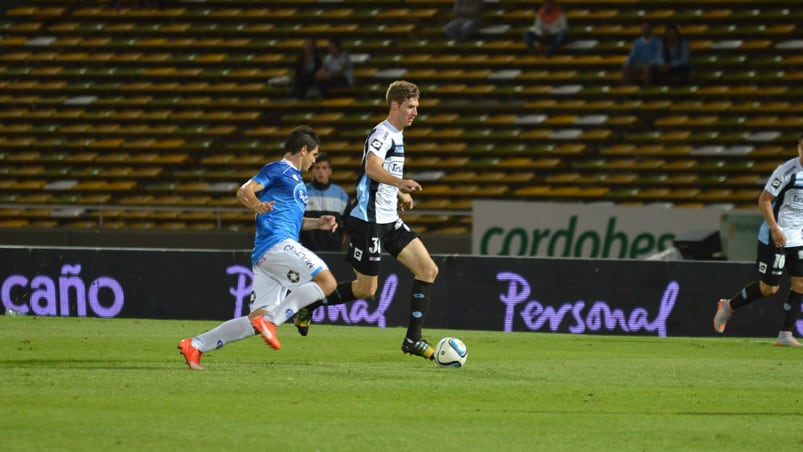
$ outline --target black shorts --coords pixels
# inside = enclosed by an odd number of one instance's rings
[[[367,222],[351,217],[348,221],[348,232],[350,236],[350,241],[346,258],[355,270],[366,275],[375,276],[379,275],[379,266],[382,252],[386,251],[395,258],[411,242],[420,236],[399,218],[395,223],[381,224]]]
[[[779,286],[785,270],[791,276],[799,277],[803,275],[803,247],[797,247],[779,248],[759,242],[757,252],[757,266],[763,282],[771,286]]]

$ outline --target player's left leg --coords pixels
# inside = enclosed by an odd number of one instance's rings
[[[414,279],[410,297],[410,315],[405,339],[401,347],[404,352],[422,356],[428,359],[432,359],[434,355],[434,348],[423,339],[422,330],[423,324],[431,302],[430,295],[430,289],[438,274],[438,268],[420,238],[416,237],[406,245],[396,257],[398,261],[414,274]]]
[[[795,248],[790,248],[793,252],[768,245],[758,240],[756,264],[760,277],[760,281],[752,282],[745,286],[732,298],[719,300],[713,322],[714,329],[719,333],[723,333],[728,322],[736,310],[763,298],[768,297],[778,292],[785,267],[791,258],[797,259]]]
[[[200,364],[200,360],[203,354],[210,351],[218,349],[229,343],[238,341],[253,336],[255,333],[254,329],[248,316],[243,316],[226,321],[213,329],[193,337],[184,339],[179,343],[178,348],[183,355],[190,369],[197,370],[204,370]]]
[[[249,315],[227,320],[215,328],[192,338],[186,338],[180,342],[178,348],[184,356],[190,369],[201,370],[200,360],[203,353],[218,349],[229,343],[234,342],[250,337],[256,333]],[[273,279],[254,268],[253,290],[251,304],[252,315],[258,308],[253,307],[257,300],[256,293],[261,293],[260,304],[266,306],[277,303],[280,297],[284,297],[287,291]]]

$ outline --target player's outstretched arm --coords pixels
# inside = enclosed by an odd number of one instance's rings
[[[335,216],[331,215],[323,215],[318,218],[313,218],[303,217],[302,230],[313,230],[317,229],[329,231],[334,232],[337,230],[338,226],[337,220]]]
[[[275,201],[266,202],[260,201],[256,194],[264,188],[262,184],[249,180],[240,187],[237,192],[237,199],[246,207],[253,210],[259,214],[263,214],[272,211]]]
[[[366,168],[366,174],[373,180],[380,183],[397,187],[401,190],[406,192],[410,192],[422,189],[421,185],[413,179],[404,179],[393,175],[384,169],[382,159],[376,155],[369,152],[367,157]]]

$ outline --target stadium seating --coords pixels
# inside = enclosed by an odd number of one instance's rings
[[[89,228],[252,229],[252,214],[238,207],[232,192],[278,150],[282,137],[298,123],[315,125],[335,166],[334,179],[352,193],[366,132],[387,113],[382,99],[388,82],[401,77],[418,83],[422,90],[420,117],[406,133],[409,148],[408,175],[425,186],[408,221],[421,231],[468,233],[472,198],[638,203],[669,202],[690,206],[722,203],[752,207],[770,170],[794,154],[794,144],[803,128],[803,40],[799,36],[803,12],[796,1],[751,2],[748,8],[743,0],[666,1],[658,0],[564,0],[572,30],[564,52],[549,58],[532,53],[522,44],[521,33],[532,21],[532,2],[502,0],[487,3],[487,23],[475,40],[460,43],[444,40],[441,30],[453,4],[450,0],[344,0],[340,1],[168,0],[166,8],[137,8],[131,0],[115,11],[110,1],[32,0],[13,2],[0,17],[0,116],[0,227],[57,226]],[[621,64],[643,20],[653,21],[660,33],[663,23],[675,22],[692,43],[694,72],[688,85],[639,87],[621,82]],[[320,47],[329,36],[338,36],[356,64],[356,86],[333,89],[326,98],[291,99],[287,94],[293,61],[305,38],[316,37]]]

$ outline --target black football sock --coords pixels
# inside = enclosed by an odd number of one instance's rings
[[[328,297],[324,300],[316,302],[314,305],[318,306],[325,305],[329,306],[342,304],[356,300],[352,290],[352,281],[339,282],[336,290]]]
[[[759,282],[753,282],[743,288],[740,293],[733,297],[730,302],[731,309],[735,310],[764,297],[761,293]]]
[[[306,305],[306,309],[308,309],[310,313],[314,312],[317,308],[324,305],[324,300],[318,300],[307,306]]]
[[[422,328],[430,303],[429,291],[431,284],[418,280],[414,280],[410,301],[410,315],[406,337],[414,341],[419,341],[422,337]]]
[[[803,299],[803,294],[790,291],[786,301],[783,306],[784,310],[784,316],[781,331],[794,331],[796,323]]]

